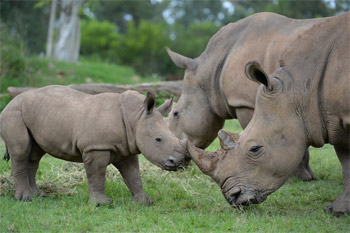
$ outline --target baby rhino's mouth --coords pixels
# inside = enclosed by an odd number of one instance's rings
[[[167,161],[166,161],[164,165],[164,169],[168,171],[175,171],[180,167],[182,167],[184,163],[184,159],[179,161],[176,161],[176,159],[174,157],[170,156]]]

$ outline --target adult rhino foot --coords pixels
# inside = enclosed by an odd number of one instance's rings
[[[307,181],[316,180],[316,177],[313,171],[309,166],[309,165],[300,164],[294,174],[294,176],[304,181]]]
[[[90,196],[89,201],[89,203],[94,205],[97,206],[105,205],[111,203],[111,200],[105,195],[99,194],[101,195],[98,195]]]
[[[331,204],[325,207],[324,210],[326,212],[330,213],[335,216],[338,217],[342,216],[346,214],[346,215],[350,215],[350,201],[342,200],[336,200]]]
[[[141,194],[139,195],[134,195],[132,198],[132,200],[138,203],[142,204],[146,204],[148,206],[154,205],[153,204],[152,198],[151,200],[146,194]]]

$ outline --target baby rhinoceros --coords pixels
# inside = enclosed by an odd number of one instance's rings
[[[83,162],[87,174],[90,197],[89,202],[100,204],[108,203],[110,199],[105,195],[105,175],[107,166],[112,163],[120,172],[135,201],[152,205],[152,200],[143,192],[139,169],[138,154],[141,153],[150,161],[163,169],[173,171],[183,164],[186,151],[186,141],[181,141],[171,134],[162,117],[161,111],[167,108],[161,107],[155,109],[155,98],[148,92],[147,97],[135,91],[127,91],[121,94],[109,93],[94,95],[85,94],[64,86],[49,86],[20,94],[9,103],[0,115],[0,133],[6,145],[5,160],[11,157],[12,165],[12,173],[15,183],[15,198],[19,200],[31,200],[32,196],[42,194],[35,183],[35,177],[40,160],[45,153],[64,160],[76,162]]]

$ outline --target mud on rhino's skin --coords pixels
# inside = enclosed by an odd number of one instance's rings
[[[349,151],[350,133],[350,100],[349,85],[350,81],[349,50],[350,39],[349,32],[350,12],[338,16],[327,18],[326,21],[315,24],[308,30],[296,37],[282,53],[280,57],[281,66],[269,76],[258,62],[249,62],[246,67],[246,71],[248,78],[260,84],[256,99],[255,111],[252,119],[248,126],[239,134],[233,134],[226,131],[220,131],[219,136],[223,150],[212,153],[206,152],[189,144],[189,152],[199,167],[219,184],[227,201],[233,205],[244,205],[263,202],[268,195],[278,189],[294,171],[302,159],[304,150],[309,146],[320,147],[327,143],[332,144],[342,165],[344,191],[334,202],[324,209],[335,215],[350,214],[350,155]]]
[[[223,127],[225,119],[238,119],[243,129],[247,126],[252,117],[255,104],[255,98],[259,85],[246,79],[244,67],[248,61],[255,60],[261,63],[268,73],[272,72],[279,67],[279,57],[284,48],[296,37],[316,23],[323,21],[327,18],[300,20],[292,19],[273,13],[258,13],[236,22],[226,25],[211,38],[204,52],[195,59],[187,58],[168,49],[169,56],[178,67],[186,69],[184,80],[183,91],[176,107],[174,107],[169,117],[169,127],[176,136],[181,138],[183,131],[197,147],[204,149],[216,138],[219,130]],[[309,157],[307,149],[304,159],[294,174],[304,180],[312,180],[316,178],[308,163]]]
[[[75,162],[83,162],[87,173],[90,196],[90,202],[101,204],[109,202],[109,198],[104,193],[106,167],[111,163],[119,170],[135,201],[151,204],[152,200],[143,192],[139,169],[138,156],[140,152],[153,163],[166,170],[175,170],[183,164],[186,151],[185,141],[180,141],[171,133],[161,115],[171,108],[172,101],[166,103],[155,110],[155,100],[152,94],[144,96],[135,91],[127,91],[121,94],[108,93],[96,95],[85,94],[64,86],[49,86],[20,94],[7,105],[0,115],[0,133],[5,143],[7,150],[5,156],[11,159],[16,191],[15,199],[30,200],[33,195],[42,194],[35,182],[35,177],[41,157],[46,153],[58,158]]]

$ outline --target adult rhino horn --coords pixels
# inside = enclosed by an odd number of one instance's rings
[[[172,50],[167,47],[165,47],[166,50],[171,59],[177,67],[182,68],[184,68],[193,71],[197,68],[197,63],[195,60],[184,56],[172,51]]]
[[[215,153],[208,152],[204,150],[198,148],[194,146],[193,142],[188,141],[187,144],[187,150],[189,154],[193,160],[195,162],[202,172],[212,177],[213,176],[213,172],[215,169],[217,165],[218,160],[219,160],[215,155]]]
[[[221,129],[218,133],[219,141],[220,141],[220,145],[222,149],[227,150],[237,148],[237,146],[236,142],[237,142],[239,138],[239,134],[235,134],[225,130]]]

